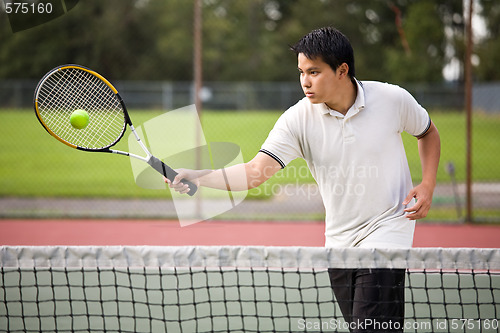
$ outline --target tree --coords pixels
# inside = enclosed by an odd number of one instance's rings
[[[59,18],[28,30],[12,33],[9,26],[5,24],[0,27],[0,42],[2,46],[0,53],[0,62],[5,65],[0,67],[0,78],[38,78],[53,67],[66,63],[79,63],[93,68],[104,73],[111,78],[115,77],[122,78],[133,77],[134,70],[137,66],[137,61],[149,48],[147,43],[151,42],[144,21],[144,12],[137,7],[135,0],[109,0],[105,2],[97,0],[87,0],[65,15]]]
[[[485,20],[487,30],[487,34],[484,39],[479,41],[476,50],[479,62],[476,67],[474,74],[478,80],[491,81],[500,80],[500,66],[497,65],[500,63],[500,4],[498,1],[488,0],[482,0],[481,3],[483,9],[482,13]]]
[[[384,66],[385,72],[390,73],[394,82],[398,83],[411,82],[428,82],[443,81],[442,70],[445,64],[444,55],[446,44],[442,20],[439,16],[439,7],[433,0],[423,0],[411,3],[407,9],[407,13],[403,25],[407,42],[407,47],[406,49],[399,45],[387,48],[385,52],[387,59]]]
[[[464,25],[462,0],[375,0],[204,0],[203,5],[203,76],[205,81],[297,81],[296,58],[288,48],[306,33],[316,28],[329,25],[337,27],[347,35],[354,47],[356,62],[356,74],[359,79],[387,81],[397,83],[441,81],[443,68],[451,61],[463,62],[464,50]],[[0,78],[39,78],[51,68],[64,63],[77,63],[91,67],[112,79],[191,81],[193,74],[192,64],[193,46],[193,2],[184,0],[81,0],[74,9],[59,18],[28,30],[12,33],[5,13],[0,12],[0,62]],[[499,79],[500,71],[496,65],[500,60],[500,42],[497,37],[500,29],[500,11],[498,1],[482,0],[483,13],[489,32],[488,36],[477,44],[478,65],[477,78],[489,80]]]

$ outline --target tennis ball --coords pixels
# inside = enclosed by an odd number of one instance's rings
[[[88,125],[89,121],[89,116],[87,112],[83,110],[79,109],[77,109],[71,114],[70,118],[70,122],[73,127],[77,129],[83,129]]]

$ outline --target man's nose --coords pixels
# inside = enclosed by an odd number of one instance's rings
[[[308,76],[306,75],[304,75],[301,79],[302,83],[302,87],[307,88],[309,88],[311,85],[311,81],[310,81]]]

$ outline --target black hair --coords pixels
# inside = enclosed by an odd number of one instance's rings
[[[332,27],[325,27],[311,31],[294,45],[290,47],[296,54],[303,53],[307,58],[312,59],[319,57],[335,71],[342,63],[346,63],[349,68],[348,75],[353,79],[355,75],[354,52],[351,44],[347,37],[340,31]]]

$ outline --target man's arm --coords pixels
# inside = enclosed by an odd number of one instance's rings
[[[259,152],[251,161],[222,169],[214,170],[195,170],[181,169],[175,170],[179,173],[172,182],[165,178],[165,182],[172,188],[180,193],[186,193],[190,190],[188,186],[179,181],[184,178],[193,182],[197,185],[212,188],[231,191],[244,191],[258,186],[263,183],[281,169],[281,165],[274,159],[266,154]]]
[[[416,198],[417,202],[414,206],[406,208],[404,211],[409,213],[405,216],[409,219],[414,220],[424,218],[427,214],[431,206],[433,193],[436,183],[436,177],[440,156],[440,137],[437,129],[432,122],[431,125],[426,133],[419,137],[418,138],[418,146],[422,169],[422,183],[412,189],[404,201],[402,205],[408,205],[412,198]]]

